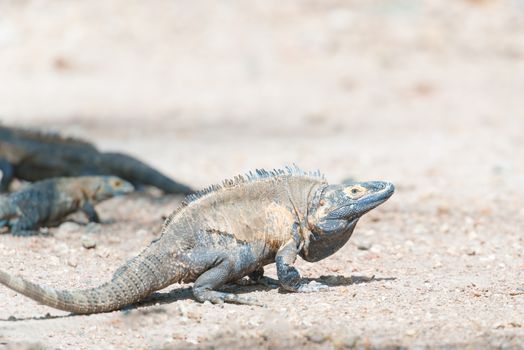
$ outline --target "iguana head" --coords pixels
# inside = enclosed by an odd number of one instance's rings
[[[360,217],[384,202],[394,193],[394,187],[391,183],[376,181],[370,182],[358,182],[342,185],[328,185],[319,189],[315,195],[308,209],[308,227],[311,233],[308,242],[301,251],[301,256],[308,261],[318,261],[332,254],[342,247],[349,239]]]
[[[93,180],[90,185],[90,189],[92,194],[91,198],[96,201],[102,201],[106,199],[110,198],[114,196],[126,194],[134,191],[134,188],[132,184],[117,177],[113,176],[99,176],[95,177],[92,177]]]

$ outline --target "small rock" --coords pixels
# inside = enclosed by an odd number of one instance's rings
[[[93,239],[89,237],[83,236],[81,242],[83,247],[87,249],[91,249],[96,247],[96,241]]]
[[[67,264],[72,267],[75,267],[75,269],[78,265],[78,260],[77,262],[76,258],[70,257],[72,258],[68,259]]]
[[[320,334],[312,334],[307,336],[308,340],[314,343],[315,343],[319,344],[324,342],[326,339],[326,337]]]
[[[357,248],[360,250],[368,250],[372,247],[372,243],[370,242],[357,242]]]
[[[341,345],[348,348],[355,348],[359,339],[359,337],[355,335],[348,335],[350,336],[346,336],[342,341],[342,343]]]
[[[470,256],[473,256],[477,254],[477,251],[475,249],[471,248],[470,248],[466,250],[466,254]]]
[[[408,336],[414,336],[416,333],[417,332],[413,329],[408,329],[405,334]]]
[[[15,321],[18,319],[14,316],[12,315],[8,317],[8,321]]]

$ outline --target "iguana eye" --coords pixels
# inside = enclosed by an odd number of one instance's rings
[[[325,201],[326,200],[322,199],[319,201],[319,205],[321,206],[325,205]]]
[[[351,198],[352,199],[357,199],[364,195],[366,193],[366,189],[359,185],[355,185],[348,188],[344,189],[345,194]]]
[[[114,182],[114,186],[116,187],[120,187],[122,184],[123,183],[119,180],[117,180]]]

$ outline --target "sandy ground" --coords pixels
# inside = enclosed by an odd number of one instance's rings
[[[347,178],[392,180],[398,192],[385,204],[362,219],[350,243],[333,256],[314,264],[297,262],[303,276],[332,286],[328,292],[298,295],[257,287],[227,287],[263,301],[268,307],[200,304],[192,299],[189,285],[172,286],[142,305],[116,312],[87,316],[74,316],[42,306],[5,288],[0,288],[0,348],[135,348],[198,349],[251,347],[273,349],[302,347],[307,349],[372,348],[524,348],[524,147],[524,2],[516,0],[422,1],[222,1],[27,1],[0,1],[0,115],[4,123],[50,129],[92,140],[103,150],[122,150],[143,159],[179,180],[200,188],[258,167],[273,168],[294,163],[306,169],[321,169],[331,183]],[[51,230],[52,237],[17,238],[6,234],[0,236],[0,268],[57,288],[93,287],[111,277],[113,271],[157,236],[163,220],[183,199],[179,196],[163,196],[153,190],[99,204],[103,225],[84,225],[82,216]],[[84,249],[80,241],[86,236],[97,241],[96,249]],[[275,277],[274,266],[267,273]]]

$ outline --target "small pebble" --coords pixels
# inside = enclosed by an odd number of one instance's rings
[[[408,336],[414,336],[416,333],[417,332],[413,329],[408,329],[405,334]]]
[[[67,264],[72,267],[75,267],[75,269],[78,265],[78,263],[76,259],[74,258],[70,258],[69,260],[68,258]]]
[[[93,239],[89,237],[83,237],[81,241],[83,247],[87,249],[91,249],[96,247],[96,241]]]
[[[308,340],[314,343],[315,343],[319,344],[324,342],[326,339],[326,337],[322,335],[318,334],[315,334],[307,336]]]
[[[368,250],[372,247],[372,243],[370,242],[357,242],[357,248],[360,250]]]

